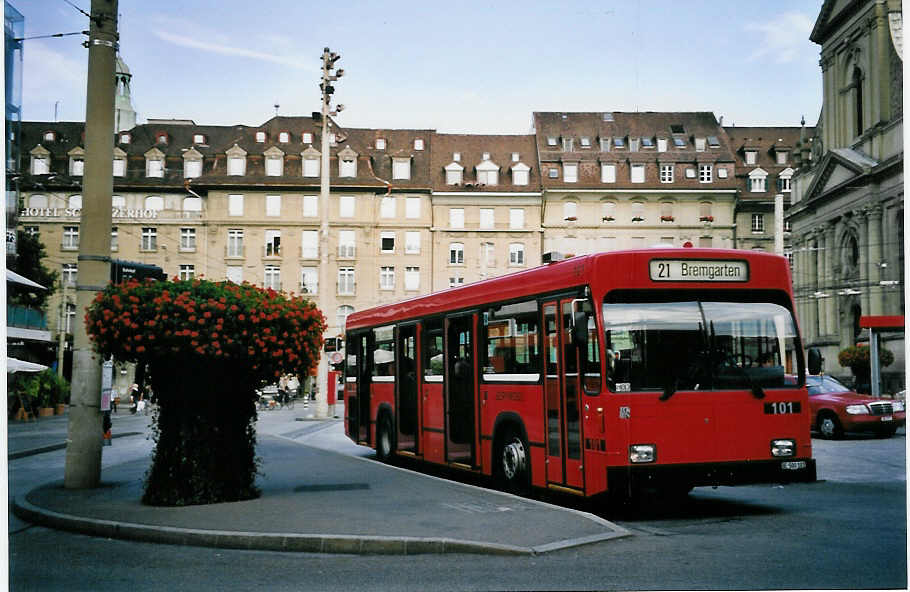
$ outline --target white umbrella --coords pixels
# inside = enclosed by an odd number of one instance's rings
[[[44,365],[8,357],[7,360],[7,373],[24,372],[39,372],[47,369],[49,367]]]
[[[48,289],[43,286],[11,270],[7,269],[6,272],[8,282],[12,282],[18,284],[24,285],[30,287],[44,290]]]

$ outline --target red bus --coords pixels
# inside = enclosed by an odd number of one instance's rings
[[[345,433],[355,442],[374,447],[380,460],[403,455],[493,476],[501,486],[521,493],[534,486],[589,496],[607,493],[628,497],[644,489],[685,494],[695,486],[814,481],[805,363],[794,311],[789,266],[783,257],[764,253],[714,249],[662,248],[581,256],[351,314],[346,322]]]

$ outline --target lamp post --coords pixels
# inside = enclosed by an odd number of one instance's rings
[[[343,76],[344,71],[340,69],[332,73],[340,56],[325,46],[322,56],[322,80],[319,86],[322,92],[321,105],[321,126],[320,203],[319,207],[320,215],[319,252],[321,259],[319,270],[319,285],[322,286],[321,308],[327,315],[329,276],[329,242],[328,238],[329,228],[330,156],[329,116],[335,115],[343,110],[344,105],[338,105],[335,110],[331,110],[331,100],[334,89],[331,83]],[[325,418],[328,413],[328,366],[326,356],[321,352],[317,373],[317,382],[315,412],[316,418]]]

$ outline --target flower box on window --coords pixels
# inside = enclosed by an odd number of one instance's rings
[[[632,222],[643,222],[644,220],[644,218],[639,216],[636,216],[632,218]]]
[[[609,222],[611,222],[615,220],[616,219],[612,216],[604,216],[602,219],[602,221]]]
[[[710,216],[702,216],[698,219],[702,222],[707,222],[709,223],[714,221],[714,217],[709,215]]]
[[[660,216],[660,221],[665,222],[671,222],[675,221],[675,217],[671,215],[664,215]]]
[[[577,221],[577,217],[575,216],[568,216],[563,220],[572,222]]]

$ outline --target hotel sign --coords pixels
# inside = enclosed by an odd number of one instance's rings
[[[20,211],[20,217],[55,218],[81,218],[81,208],[25,208]],[[158,219],[158,210],[152,209],[140,209],[122,208],[114,207],[111,211],[112,218],[141,219]]]

